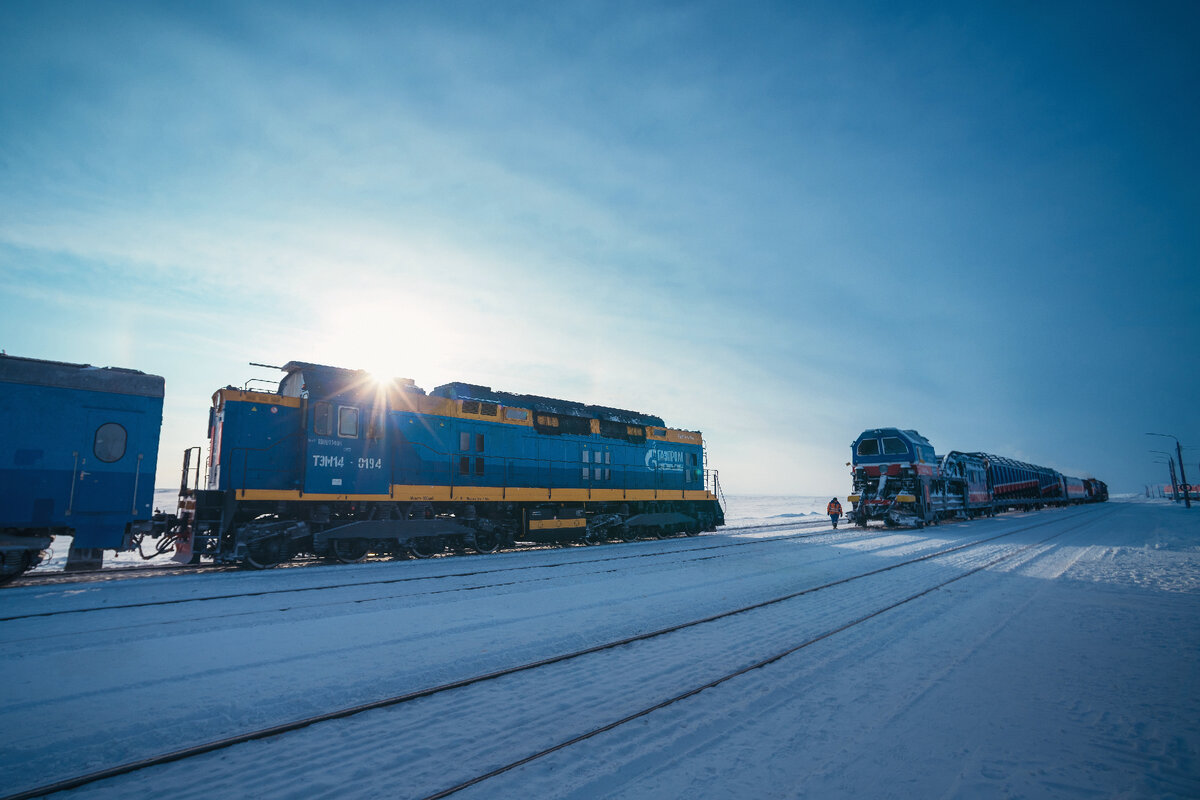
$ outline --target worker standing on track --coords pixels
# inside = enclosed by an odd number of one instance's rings
[[[835,496],[827,505],[827,513],[829,514],[834,529],[837,528],[839,519],[842,514],[842,508],[840,503]]]

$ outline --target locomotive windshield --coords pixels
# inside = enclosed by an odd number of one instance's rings
[[[901,439],[897,437],[883,437],[883,448],[884,454],[908,454],[908,448],[905,442]]]
[[[877,439],[864,439],[859,442],[857,450],[857,454],[861,456],[871,456],[879,454],[879,443]]]

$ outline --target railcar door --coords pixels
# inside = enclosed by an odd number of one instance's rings
[[[143,477],[143,469],[150,471],[154,466],[145,463],[146,454],[142,450],[143,414],[127,411],[93,409],[88,411],[86,425],[78,438],[78,453],[68,505],[67,521],[75,530],[74,548],[117,548],[121,546],[126,522],[134,518],[149,518],[151,509],[138,508],[135,494],[144,494],[144,487],[139,485],[142,480],[152,481],[152,477]]]

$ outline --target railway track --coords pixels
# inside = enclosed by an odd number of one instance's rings
[[[808,598],[908,566],[928,563],[1056,523],[1066,523],[1049,536],[986,556],[973,565],[954,568],[952,573],[920,586],[898,598],[892,598],[771,652],[678,692],[543,747],[538,748],[427,795],[428,799],[445,797],[649,715],[709,689],[776,662],[807,647],[830,638],[977,573],[1021,555],[1099,519],[1095,514],[1082,513],[1063,519],[1058,517],[949,546],[744,606],[546,658],[378,700],[208,742],[64,780],[8,796],[2,800],[19,800],[76,788],[148,768],[183,761],[240,744],[302,730],[329,721],[359,716],[369,711],[393,707],[565,663],[577,661],[591,655],[618,650],[684,631],[693,630],[770,608],[781,607],[798,598]]]
[[[306,586],[276,588],[188,597],[177,597],[137,602],[100,605],[82,605],[78,607],[0,616],[0,623],[24,619],[46,618],[69,614],[84,614],[173,605],[179,605],[254,597],[264,597],[326,591],[339,588],[376,586],[479,577],[497,574],[551,569],[588,563],[599,564],[665,556],[677,559],[680,555],[766,545],[774,543],[827,536],[838,536],[844,540],[875,537],[884,532],[877,527],[869,530],[849,528],[842,532],[827,530],[716,544],[698,544],[702,539],[692,538],[679,540],[693,545],[687,547],[603,556],[593,547],[582,548],[598,555],[583,561],[571,561],[528,564],[486,566],[482,569],[437,574],[407,575],[369,580],[350,580]],[[460,586],[448,591],[467,591],[497,584]],[[399,595],[386,595],[372,599],[379,600],[393,598]],[[713,556],[700,556],[684,560],[701,560]],[[436,594],[446,590],[431,590],[423,594]],[[221,571],[241,571],[236,568],[225,568]],[[612,571],[604,568],[596,572]],[[490,559],[491,555],[478,558]]]
[[[94,569],[66,571],[62,569],[37,569],[14,578],[0,588],[50,585],[194,574],[219,573],[241,571],[245,568],[234,565],[205,563],[197,564],[172,564],[142,564],[127,566],[112,566]],[[824,518],[820,519],[743,526],[723,527],[717,532],[724,534],[734,533],[739,534],[782,529],[822,527],[830,524]],[[571,542],[557,545],[533,543],[523,543],[519,546],[499,549],[496,553],[522,552],[589,547],[581,543]],[[274,568],[281,570],[329,566],[335,562],[325,558],[310,556],[295,558]],[[399,560],[408,560],[408,556],[371,555],[357,563],[380,563]],[[477,555],[473,553],[448,552],[429,556],[429,559],[449,558],[458,555]]]

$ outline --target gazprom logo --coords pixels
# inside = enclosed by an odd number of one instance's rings
[[[679,471],[684,469],[684,454],[680,451],[652,448],[646,451],[645,463],[647,470],[666,471]]]

